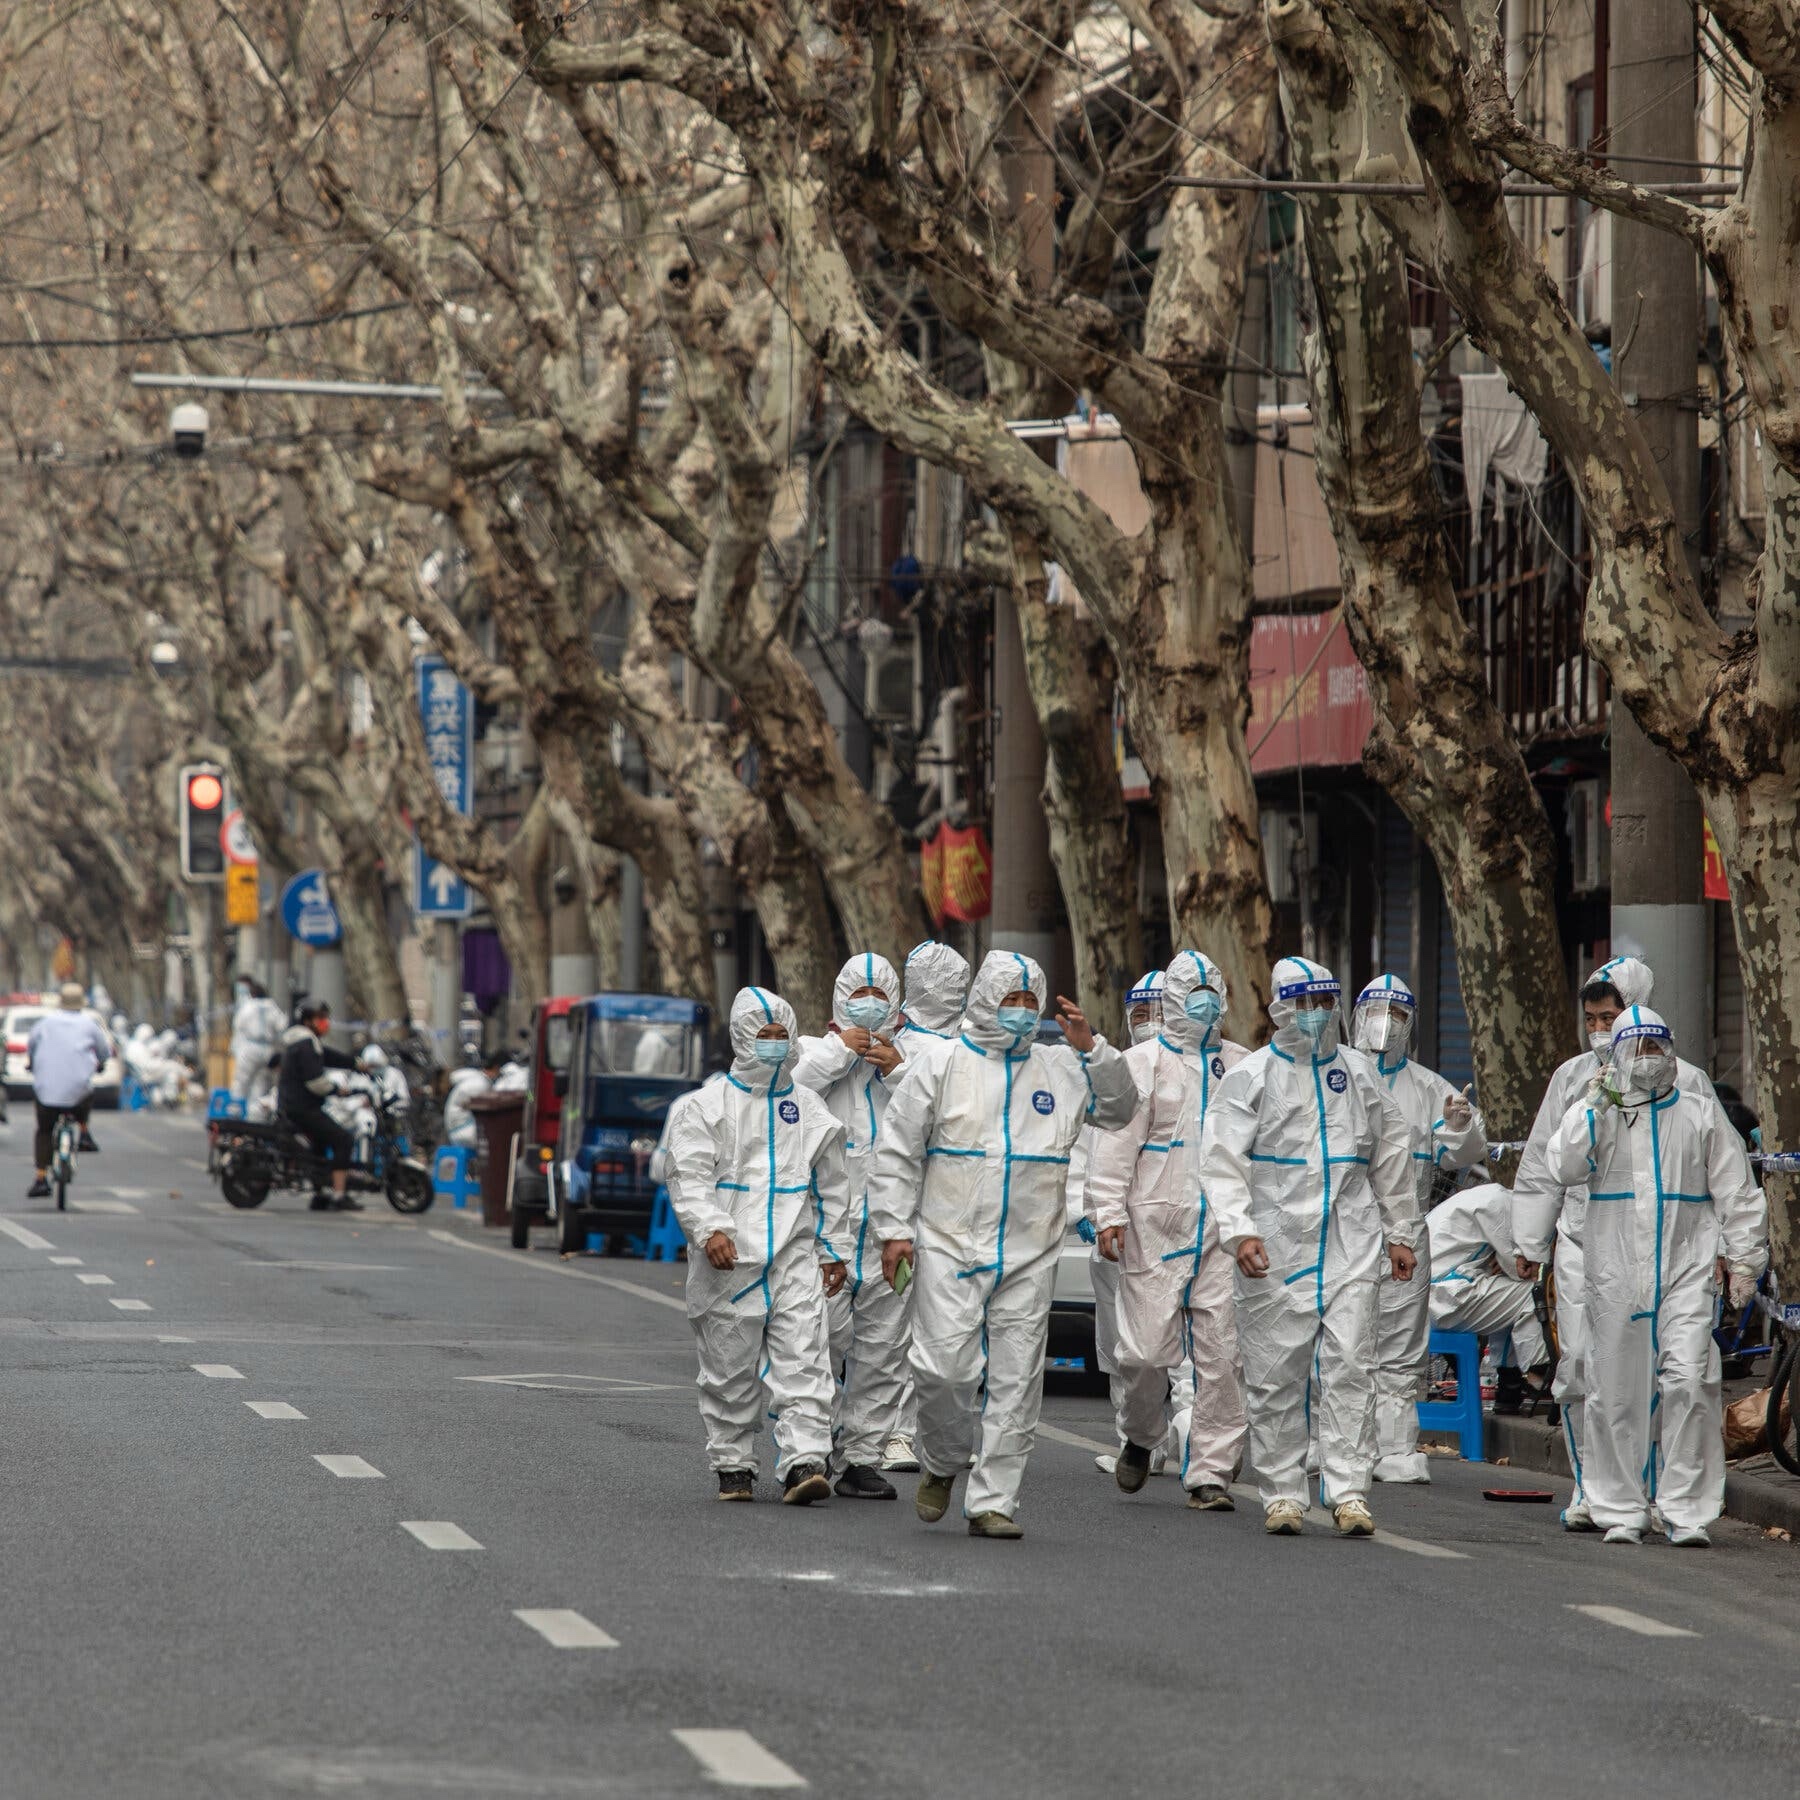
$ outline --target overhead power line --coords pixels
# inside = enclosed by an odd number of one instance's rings
[[[317,328],[349,320],[413,309],[414,302],[402,300],[335,312],[266,323],[206,329],[174,330],[110,337],[47,338],[33,337],[0,340],[0,349],[15,350],[123,349],[277,334],[293,330]]]

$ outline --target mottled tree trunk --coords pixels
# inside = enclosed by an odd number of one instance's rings
[[[1512,729],[1489,693],[1477,645],[1458,604],[1437,519],[1439,506],[1421,430],[1403,251],[1377,217],[1349,196],[1303,196],[1306,252],[1318,317],[1306,345],[1318,474],[1336,535],[1349,637],[1369,677],[1376,722],[1363,762],[1430,847],[1449,906],[1481,1104],[1495,1138],[1523,1138],[1553,1068],[1578,1047],[1554,903],[1555,850],[1550,828]],[[1268,0],[1267,15],[1279,65],[1296,176],[1324,182],[1348,179],[1367,145],[1342,53],[1309,0]],[[1399,118],[1397,98],[1391,115],[1377,104],[1370,119]]]
[[[335,865],[327,870],[332,897],[342,923],[345,972],[351,1011],[376,1032],[394,1030],[409,1022],[410,1011],[387,916],[385,884],[380,859],[374,845],[357,833],[341,839]],[[328,839],[340,835],[328,828],[321,836]]]

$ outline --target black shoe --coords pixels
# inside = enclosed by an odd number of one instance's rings
[[[1524,1391],[1524,1372],[1515,1367],[1503,1367],[1498,1371],[1493,1411],[1498,1415],[1518,1415],[1522,1410]]]
[[[363,1204],[350,1195],[346,1195],[339,1197],[334,1197],[330,1203],[332,1210],[347,1212],[352,1212],[365,1210]]]
[[[754,1476],[750,1470],[727,1470],[718,1473],[718,1500],[732,1502],[748,1502],[754,1499]]]
[[[1186,1503],[1189,1508],[1197,1510],[1235,1511],[1235,1502],[1226,1488],[1217,1484],[1203,1484],[1188,1494]]]
[[[331,1210],[333,1204],[332,1197],[327,1193],[320,1192],[313,1195],[308,1209],[315,1212]]]
[[[840,1497],[882,1500],[895,1500],[898,1492],[875,1468],[865,1465],[854,1465],[846,1468],[835,1484],[834,1492]]]
[[[1128,1441],[1120,1450],[1114,1470],[1116,1482],[1120,1489],[1128,1493],[1135,1493],[1143,1487],[1150,1471],[1151,1449]]]
[[[52,1191],[48,1182],[44,1177],[40,1176],[33,1181],[27,1192],[27,1198],[49,1198]]]
[[[783,1504],[809,1506],[815,1501],[828,1498],[831,1490],[824,1468],[817,1461],[807,1461],[795,1465],[783,1479]]]
[[[89,1132],[85,1130],[80,1135],[77,1151],[87,1153],[99,1153],[99,1147]]]

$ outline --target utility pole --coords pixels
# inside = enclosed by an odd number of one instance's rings
[[[1655,971],[1654,1007],[1669,1021],[1682,1056],[1703,1066],[1711,1060],[1710,968],[1703,882],[1703,813],[1686,772],[1645,737],[1623,704],[1611,706],[1611,952],[1640,954]],[[1696,572],[1701,511],[1696,373],[1700,346],[1699,276],[1694,251],[1681,239],[1613,215],[1611,320],[1615,381],[1636,415],[1668,484],[1676,520]],[[1613,19],[1607,45],[1609,151],[1625,159],[1633,177],[1656,183],[1690,178],[1696,155],[1696,24],[1689,0],[1633,0],[1628,19]]]

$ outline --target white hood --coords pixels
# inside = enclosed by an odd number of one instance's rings
[[[840,1030],[851,1023],[845,1012],[846,1003],[856,990],[863,987],[876,987],[887,997],[888,1009],[886,1020],[873,1029],[888,1033],[897,1025],[900,1013],[901,986],[893,966],[882,956],[864,951],[848,959],[837,976],[833,992],[833,1018]]]
[[[798,1051],[796,1016],[787,1002],[773,992],[756,987],[746,987],[739,990],[731,1006],[728,1029],[733,1054],[731,1073],[744,1086],[765,1086],[775,1077],[785,1077]],[[771,1022],[786,1027],[790,1046],[789,1059],[779,1067],[764,1063],[757,1057],[753,1047],[760,1031]]]
[[[905,960],[904,1014],[908,1021],[939,1035],[953,1032],[962,1015],[970,980],[970,968],[965,958],[950,945],[927,939],[909,952]]]
[[[1220,996],[1222,1016],[1229,1003],[1225,980],[1218,966],[1201,952],[1189,949],[1178,953],[1166,971],[1164,994],[1164,1036],[1181,1050],[1197,1050],[1211,1046],[1202,1043],[1196,1023],[1186,1015],[1185,1006],[1188,996],[1200,988],[1211,988]],[[1212,1034],[1215,1040],[1221,1031],[1216,1024]]]
[[[992,1050],[1029,1049],[1032,1040],[1028,1038],[1018,1043],[997,1025],[997,1011],[1005,994],[1026,989],[1037,998],[1040,1020],[1046,1007],[1047,989],[1043,972],[1033,959],[1012,951],[991,951],[983,961],[970,987],[963,1019],[963,1034],[973,1043]]]

